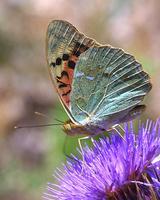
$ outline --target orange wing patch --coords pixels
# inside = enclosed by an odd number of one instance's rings
[[[78,31],[73,25],[68,22],[61,20],[53,20],[49,25],[47,31],[46,46],[47,60],[52,81],[61,101],[70,117],[71,117],[70,110],[70,94],[72,90],[72,84],[74,73],[74,69],[81,53],[85,52],[86,50],[92,46],[99,45],[96,41],[86,36]]]
[[[56,60],[56,63],[51,63],[51,66],[55,68],[62,64],[63,68],[63,71],[61,72],[61,76],[56,76],[57,86],[57,90],[62,100],[67,107],[69,107],[70,101],[70,93],[72,89],[72,84],[74,72],[74,69],[76,65],[77,60],[78,62],[78,56],[79,58],[80,54],[87,50],[89,47],[79,43],[80,42],[77,42],[73,51],[73,54],[69,55],[67,54],[63,54],[62,58],[59,58],[59,56]]]

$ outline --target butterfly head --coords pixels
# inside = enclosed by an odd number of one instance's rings
[[[63,125],[63,129],[67,135],[73,136],[78,135],[92,135],[92,133],[87,130],[87,129],[84,125],[78,124],[73,123],[71,120],[66,121]]]

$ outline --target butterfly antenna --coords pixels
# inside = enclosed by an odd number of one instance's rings
[[[36,112],[38,111],[34,112],[34,114],[39,115],[39,116],[44,117],[48,119],[50,118],[46,115],[40,112]],[[63,124],[64,124],[64,122],[56,118],[54,118],[54,120],[59,122]]]
[[[56,118],[53,119],[55,120],[63,124],[64,124],[64,121],[62,121]]]
[[[48,119],[50,118],[46,115],[40,112],[35,111],[34,114]]]
[[[55,126],[56,125],[60,126],[64,125],[59,123],[55,124],[57,123],[54,123],[50,124],[46,124],[34,125],[20,126],[14,126],[15,129],[26,128],[33,128],[42,127]]]

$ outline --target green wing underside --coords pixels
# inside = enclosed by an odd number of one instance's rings
[[[118,118],[125,115],[143,100],[144,96],[148,93],[151,88],[151,83],[150,83],[148,74],[143,71],[141,65],[136,61],[134,57],[129,54],[125,53],[122,49],[114,48],[110,46],[103,46],[99,47],[92,47],[82,54],[81,55],[75,69],[71,95],[71,111],[73,116],[76,121],[83,124],[87,124],[89,118],[90,123],[95,123],[101,121],[111,121],[113,115]]]

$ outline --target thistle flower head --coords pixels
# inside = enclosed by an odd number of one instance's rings
[[[45,193],[45,199],[52,200],[52,199],[69,200],[73,199],[76,200],[138,200],[155,200],[160,199],[160,133],[159,120],[155,123],[149,121],[144,125],[139,125],[138,132],[135,134],[132,122],[130,126],[126,123],[124,127],[125,132],[123,140],[118,134],[112,134],[110,138],[103,137],[98,141],[94,141],[92,149],[86,145],[83,149],[83,160],[74,157],[74,159],[68,160],[64,167],[63,171],[59,170],[55,173],[56,178],[58,182],[57,184],[48,183],[47,193]]]

